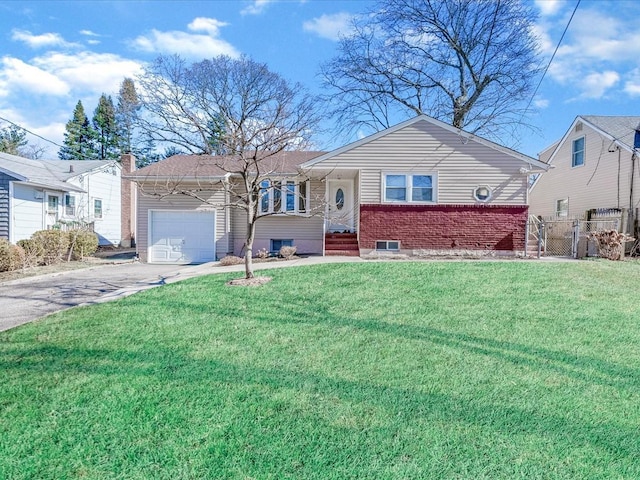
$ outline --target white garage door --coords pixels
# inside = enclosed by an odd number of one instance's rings
[[[215,211],[150,211],[149,224],[150,240],[148,256],[150,263],[175,263],[180,264],[201,263],[215,260]]]

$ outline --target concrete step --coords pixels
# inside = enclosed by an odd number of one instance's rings
[[[325,255],[328,256],[358,256],[360,255],[359,250],[325,250]]]
[[[325,250],[359,250],[359,247],[357,243],[343,244],[327,244],[329,243],[325,244]]]

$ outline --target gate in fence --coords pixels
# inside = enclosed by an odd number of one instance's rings
[[[527,232],[527,256],[556,256],[578,258],[599,256],[595,242],[588,236],[593,232],[604,230],[618,230],[620,226],[620,219],[572,220],[544,220],[531,216],[528,223]]]

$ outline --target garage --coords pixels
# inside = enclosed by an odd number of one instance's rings
[[[148,259],[149,263],[174,263],[179,264],[202,263],[215,260],[215,211],[170,211],[150,210],[149,215],[149,227],[150,237]]]

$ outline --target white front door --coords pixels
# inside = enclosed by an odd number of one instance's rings
[[[60,198],[57,194],[47,193],[45,201],[45,208],[46,212],[45,217],[45,222],[44,229],[49,229],[55,225],[58,221],[59,215],[60,202]]]
[[[335,232],[354,231],[354,211],[353,180],[339,180],[329,179],[327,188],[328,202],[328,211],[327,232]]]

